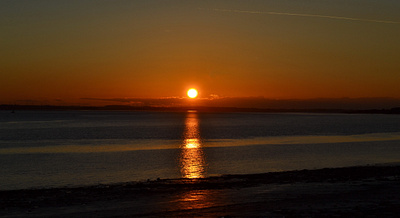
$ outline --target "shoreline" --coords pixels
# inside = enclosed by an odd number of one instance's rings
[[[27,216],[37,217],[55,216],[91,216],[108,217],[145,216],[149,217],[166,216],[262,216],[270,217],[283,216],[289,217],[297,215],[302,216],[321,216],[336,214],[358,216],[384,213],[387,217],[394,216],[400,212],[400,164],[390,165],[359,166],[338,168],[328,168],[312,170],[302,170],[256,174],[236,175],[227,175],[197,179],[166,179],[150,180],[143,182],[134,182],[77,187],[70,187],[42,189],[8,190],[0,191],[0,216],[12,217]]]
[[[354,109],[332,108],[265,108],[243,107],[217,107],[197,106],[189,107],[185,106],[179,107],[166,107],[144,106],[115,105],[97,106],[67,106],[45,105],[12,105],[4,104],[0,106],[0,111],[11,111],[11,113],[15,113],[18,111],[136,111],[159,112],[185,112],[193,110],[203,113],[316,113],[321,114],[328,113],[351,114],[400,114],[400,107],[396,107],[381,109]]]

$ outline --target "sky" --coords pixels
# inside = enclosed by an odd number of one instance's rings
[[[295,100],[352,98],[357,99],[381,98],[400,99],[400,1],[396,0],[249,0],[177,1],[86,0],[1,0],[0,8],[0,104],[104,105],[111,104],[145,105],[149,102],[154,105],[198,104],[223,106],[228,104],[215,104],[240,99],[258,99],[266,104],[261,107],[268,107],[265,101],[271,99],[280,101]],[[190,101],[186,100],[186,91],[192,87],[199,90],[199,98]],[[234,105],[245,107],[255,104],[244,103]]]

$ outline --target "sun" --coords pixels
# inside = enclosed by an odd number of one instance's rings
[[[192,88],[188,90],[187,93],[188,97],[191,98],[196,98],[198,95],[198,91],[196,89]]]

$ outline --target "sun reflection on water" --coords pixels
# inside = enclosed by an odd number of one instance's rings
[[[199,121],[197,113],[193,111],[188,111],[185,122],[185,129],[183,135],[184,141],[183,139],[183,144],[181,148],[180,161],[180,168],[182,177],[191,179],[196,178],[204,178],[206,173],[206,164],[203,149],[201,145],[199,126]]]

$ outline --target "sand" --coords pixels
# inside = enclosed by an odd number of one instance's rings
[[[245,217],[253,216],[264,217],[397,217],[400,212],[400,166],[387,166],[369,166],[281,172],[247,175],[230,175],[200,179],[163,179],[152,181],[93,186],[27,190],[0,191],[0,216],[5,217],[150,217]]]

